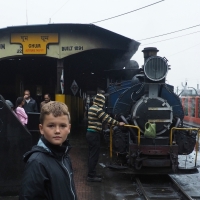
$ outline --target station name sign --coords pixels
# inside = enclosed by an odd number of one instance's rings
[[[11,36],[10,43],[13,44],[21,44],[22,46],[22,52],[24,55],[28,54],[30,55],[35,54],[46,55],[47,51],[47,45],[50,44],[57,44],[59,41],[58,33],[12,33]]]

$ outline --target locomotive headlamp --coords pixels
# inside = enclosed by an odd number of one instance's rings
[[[159,81],[165,78],[167,74],[168,70],[168,66],[167,61],[166,59],[158,56],[153,56],[148,58],[144,65],[144,72],[148,79],[152,80],[153,81]]]

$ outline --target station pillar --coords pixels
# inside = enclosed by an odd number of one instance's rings
[[[62,103],[66,103],[65,100],[65,95],[63,94],[55,94],[55,101],[62,102]]]
[[[64,69],[64,65],[63,67],[64,63],[64,60],[62,59],[58,59],[57,62],[57,83],[56,88],[55,101],[57,101],[61,102],[66,103],[65,99],[65,95],[61,88],[61,78],[62,72]]]
[[[64,60],[62,59],[58,59],[57,62],[57,81],[56,90],[56,94],[62,94],[60,81],[61,81],[62,70],[64,70]]]

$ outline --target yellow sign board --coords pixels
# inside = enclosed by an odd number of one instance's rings
[[[47,45],[50,44],[56,44],[59,42],[58,33],[12,33],[10,43],[13,44],[21,44],[23,48],[22,53],[25,54],[43,54],[43,55],[47,53]]]

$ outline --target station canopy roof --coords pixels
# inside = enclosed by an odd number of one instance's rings
[[[125,65],[129,65],[130,59],[138,49],[140,43],[134,40],[97,26],[92,24],[47,24],[45,25],[35,25],[13,26],[0,29],[0,60],[4,59],[20,57],[27,58],[34,56],[39,58],[46,57],[58,59],[63,59],[65,64],[69,66],[72,70],[70,75],[72,79],[79,80],[81,85],[85,88],[89,88],[93,89],[91,82],[95,83],[93,88],[100,87],[102,82],[101,77],[105,77],[105,71],[112,69],[122,69]],[[91,77],[91,73],[94,73],[93,78]],[[86,83],[85,79],[91,80]],[[83,73],[86,78],[83,78]]]
[[[15,26],[8,27],[0,29],[0,59],[7,57],[15,56],[28,55],[43,55],[60,59],[68,56],[86,51],[93,50],[105,50],[114,52],[118,52],[118,56],[122,56],[126,59],[130,59],[138,49],[140,43],[134,40],[102,28],[92,24],[49,24],[45,25],[37,25]]]

